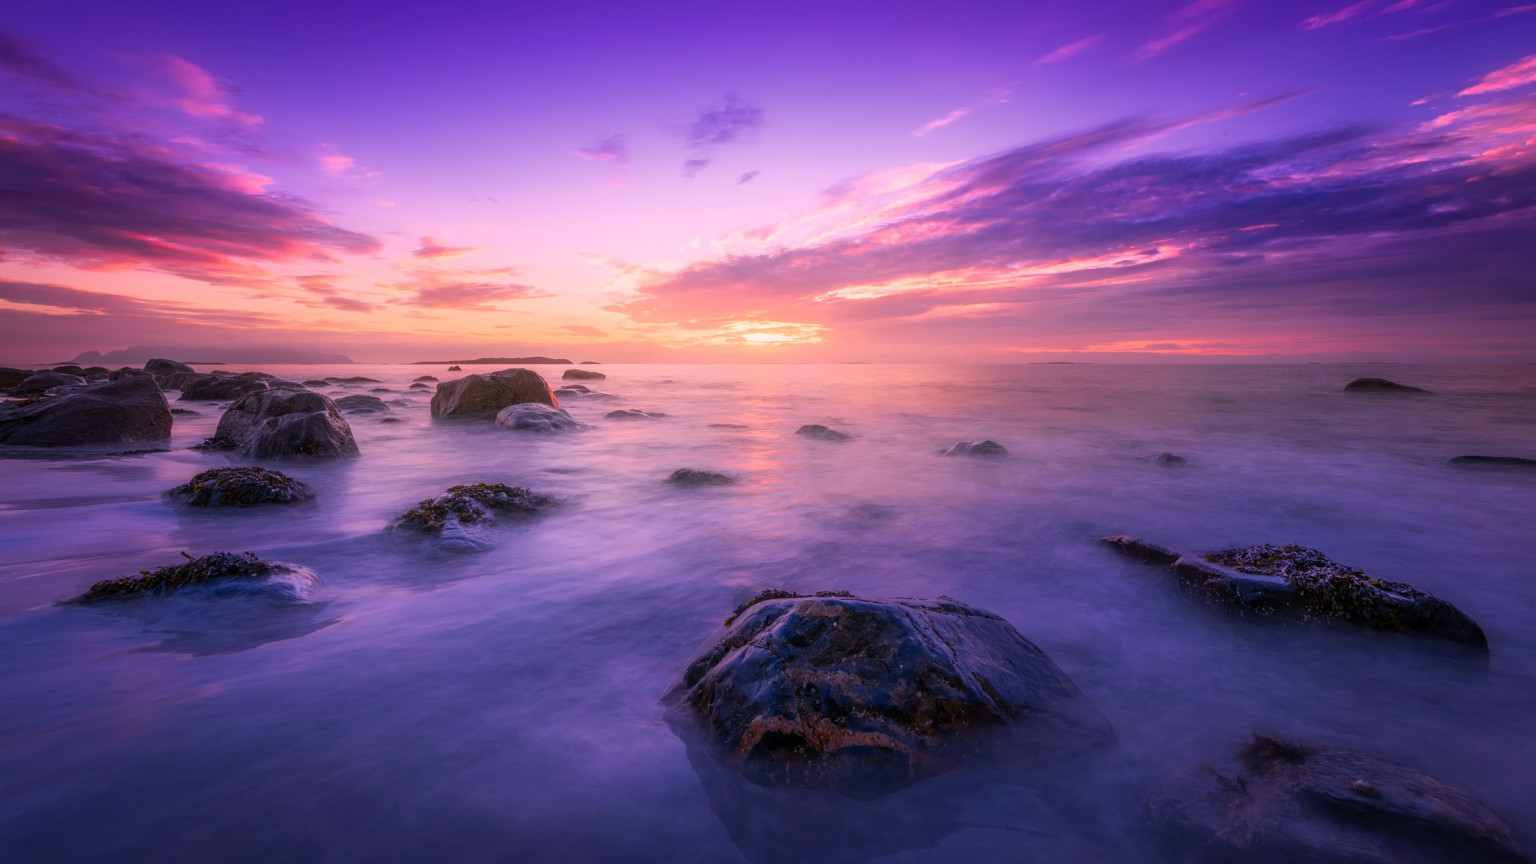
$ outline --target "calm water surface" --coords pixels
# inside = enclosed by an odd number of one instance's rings
[[[428,392],[406,390],[414,376],[456,374],[419,366],[256,367],[293,380],[362,374],[383,382],[327,388],[331,396],[389,388],[390,415],[350,415],[361,459],[279,466],[318,490],[311,505],[193,513],[165,504],[160,493],[227,457],[184,449],[212,433],[220,405],[183,402],[169,453],[0,458],[0,860],[11,862],[528,861],[1153,861],[1137,834],[1137,802],[1154,776],[1191,761],[1221,762],[1255,730],[1368,749],[1468,787],[1536,841],[1536,473],[1454,469],[1445,460],[1466,453],[1536,457],[1536,366],[609,366],[593,388],[622,398],[563,403],[591,431],[553,437],[429,419]],[[951,596],[1001,614],[1050,654],[1119,731],[1108,750],[1042,768],[1003,758],[973,763],[875,802],[743,784],[673,733],[657,699],[735,605],[762,588],[847,589],[864,596]],[[1228,620],[1189,603],[1157,571],[1115,557],[1094,539],[1119,532],[1197,551],[1263,542],[1300,542],[1382,578],[1409,582],[1453,602],[1484,625],[1493,654],[1486,669],[1410,640]],[[323,585],[311,604],[172,598],[108,608],[55,606],[96,581],[218,550],[246,551],[313,569]],[[536,520],[496,530],[489,551],[453,555],[385,532],[392,516],[452,484],[477,481],[514,483],[559,496],[564,506]],[[1368,374],[1431,388],[1433,396],[1342,393],[1343,383]],[[733,487],[677,490],[662,480],[683,466],[735,474]],[[988,437],[1009,447],[1005,461],[938,458],[939,448]],[[854,435],[845,445],[803,440],[793,432],[819,422]],[[617,406],[667,413],[653,423],[603,420]],[[1173,470],[1146,461],[1166,450],[1189,460]]]

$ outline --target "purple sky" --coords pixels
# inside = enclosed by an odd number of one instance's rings
[[[0,10],[0,362],[39,362],[135,345],[269,344],[335,351],[373,362],[498,353],[544,353],[604,360],[1016,360],[1069,358],[1536,359],[1536,4],[1416,0],[1300,3],[845,3],[497,4],[272,3],[227,11],[204,3],[53,0]]]

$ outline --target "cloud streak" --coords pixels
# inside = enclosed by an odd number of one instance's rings
[[[760,108],[735,94],[727,93],[721,106],[705,110],[683,130],[683,137],[690,154],[683,164],[684,177],[692,177],[711,163],[717,150],[723,146],[750,141],[764,125],[764,115]]]

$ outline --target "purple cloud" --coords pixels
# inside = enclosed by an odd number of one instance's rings
[[[683,136],[691,155],[683,164],[683,175],[690,177],[709,165],[716,150],[722,146],[750,140],[763,125],[763,111],[735,94],[727,93],[720,107],[705,110],[683,130]]]

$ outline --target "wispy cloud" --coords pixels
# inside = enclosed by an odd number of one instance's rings
[[[1463,97],[1493,93],[1525,86],[1536,83],[1536,53],[1489,73],[1477,83],[1460,91],[1457,95]]]
[[[716,151],[723,146],[750,141],[764,125],[764,115],[762,109],[733,93],[727,93],[720,106],[705,110],[683,130],[683,136],[690,155],[683,165],[683,174],[690,177],[710,164]]]
[[[321,143],[318,161],[322,172],[339,179],[369,179],[379,176],[379,172],[359,166],[354,158],[344,155],[332,144]]]
[[[754,180],[761,172],[754,170],[741,174],[737,181],[737,185],[740,185],[748,183]]]
[[[614,134],[588,147],[577,148],[574,153],[587,159],[612,166],[615,172],[609,179],[609,185],[626,185],[629,180],[630,149],[624,134]]]
[[[411,252],[414,257],[434,260],[465,256],[479,251],[479,247],[457,247],[445,245],[429,236],[422,236],[419,247]]]
[[[244,127],[251,128],[262,125],[264,121],[260,116],[240,111],[234,107],[234,91],[230,85],[217,79],[205,69],[183,58],[171,55],[161,54],[148,56],[143,62],[162,76],[172,89],[171,98],[180,109],[192,117],[225,121]]]
[[[0,75],[23,82],[30,87],[54,93],[89,95],[100,95],[101,91],[82,82],[57,64],[37,52],[16,35],[0,29]]]
[[[1100,33],[1061,46],[1036,60],[1034,65],[1038,66],[1051,64],[1065,61],[1094,47],[1103,42],[1107,34]]]
[[[411,271],[406,280],[380,287],[405,295],[395,300],[397,304],[429,309],[448,309],[482,311],[497,311],[495,304],[502,301],[536,299],[552,296],[547,291],[522,283],[509,281],[505,278],[516,273],[515,268],[502,268],[487,270],[445,270],[434,268],[421,268]]]
[[[1312,16],[1303,20],[1300,25],[1303,30],[1315,30],[1343,22],[1360,16],[1381,5],[1384,0],[1362,0],[1330,12]]]
[[[1156,58],[1219,23],[1237,0],[1195,0],[1181,7],[1168,16],[1168,22],[1176,26],[1172,31],[1144,43],[1127,57],[1130,63],[1138,63]]]

